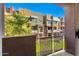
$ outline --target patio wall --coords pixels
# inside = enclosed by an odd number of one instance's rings
[[[29,36],[22,36],[8,37],[4,37],[2,40],[2,55],[5,56],[36,56],[36,35],[31,35]]]

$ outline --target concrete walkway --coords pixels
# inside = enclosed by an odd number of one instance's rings
[[[73,56],[73,55],[68,53],[63,50],[56,52],[49,55],[47,56]]]

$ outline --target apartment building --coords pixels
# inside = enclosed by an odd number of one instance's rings
[[[60,33],[64,28],[64,19],[63,18],[55,17],[54,17],[50,14],[45,15],[40,13],[34,12],[27,9],[22,8],[16,11],[12,8],[14,7],[9,7],[11,8],[5,8],[5,15],[10,15],[14,13],[15,12],[17,12],[27,17],[29,17],[29,22],[28,22],[30,25],[32,29],[32,34],[36,34],[38,36],[36,37],[41,37],[45,36],[49,37],[47,36],[59,35]]]
[[[57,36],[61,35],[61,33],[63,29],[60,28],[64,26],[64,24],[62,25],[61,23],[65,23],[61,21],[61,18],[57,17],[53,17],[53,35]],[[62,20],[64,20],[63,17]]]
[[[53,22],[53,16],[51,15],[45,15],[43,19],[44,21],[44,30],[45,36],[52,36],[53,32],[52,33],[53,26],[52,28]]]
[[[33,31],[35,26],[37,28],[35,29],[37,32],[37,36],[40,37],[44,36],[44,29],[43,18],[43,14],[32,12],[32,16],[34,16],[38,18],[36,19],[32,19],[31,23],[32,25],[32,29]]]

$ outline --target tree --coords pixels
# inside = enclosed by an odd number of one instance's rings
[[[31,26],[28,26],[28,17],[21,15],[23,14],[17,13],[12,14],[14,15],[5,16],[5,35],[7,36],[11,36],[24,35],[30,35],[32,31],[31,28]]]

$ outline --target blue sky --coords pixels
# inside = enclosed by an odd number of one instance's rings
[[[20,8],[25,8],[30,10],[34,12],[38,12],[44,14],[51,14],[56,17],[64,17],[64,8],[61,7],[52,3],[7,3],[6,2],[5,7],[8,7],[6,8],[13,6],[15,10],[18,10]]]

